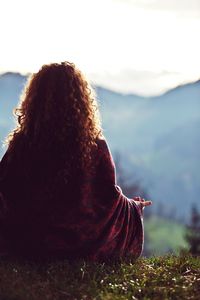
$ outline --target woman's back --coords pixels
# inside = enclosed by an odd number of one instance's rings
[[[32,181],[31,177],[27,178],[23,173],[24,168],[19,169],[17,163],[11,162],[9,168],[9,155],[3,157],[0,170],[1,174],[4,174],[6,169],[10,171],[5,176],[1,176],[0,187],[6,201],[7,211],[4,218],[1,222],[1,233],[4,237],[7,245],[7,250],[9,254],[25,257],[42,258],[57,257],[88,257],[92,259],[103,259],[118,255],[128,254],[131,250],[133,255],[138,256],[141,254],[143,245],[143,225],[140,213],[132,200],[126,198],[122,193],[120,188],[116,185],[115,168],[111,154],[105,140],[101,139],[97,141],[98,147],[93,155],[96,168],[92,176],[85,173],[81,180],[76,178],[69,184],[62,184],[58,185],[53,189],[54,193],[53,195],[48,192],[52,188],[47,184],[43,185],[38,182]],[[23,189],[16,190],[16,188],[22,180],[23,184]]]

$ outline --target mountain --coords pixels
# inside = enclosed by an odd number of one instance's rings
[[[13,109],[17,104],[19,100],[19,96],[27,80],[27,77],[17,73],[8,72],[1,75],[0,76],[0,138],[1,142],[2,140],[11,128],[14,126]],[[2,152],[0,148],[0,156]]]
[[[195,203],[199,206],[200,182],[200,129],[200,81],[183,85],[169,91],[162,95],[155,97],[141,97],[137,95],[128,95],[117,93],[107,89],[97,86],[95,88],[102,118],[102,125],[107,139],[114,157],[119,153],[123,164],[123,168],[129,176],[130,182],[138,180],[155,204],[151,207],[154,211],[159,210],[161,203],[167,214],[175,214],[181,218],[188,218],[191,204]],[[13,121],[12,112],[13,108],[17,105],[20,93],[26,81],[26,77],[16,73],[5,73],[0,76],[0,139],[2,140],[14,125]],[[0,151],[1,157],[6,149]]]
[[[111,145],[111,149],[120,152],[126,160],[127,169],[132,177],[138,176],[149,195],[155,204],[162,202],[168,215],[174,211],[177,216],[187,217],[190,210],[191,203],[197,203],[199,206],[200,182],[200,172],[199,174],[200,163],[200,81],[180,86],[158,97],[143,98],[133,95],[117,97],[109,91],[103,91],[101,96],[102,89],[97,89],[97,93],[102,100],[101,108],[105,129],[105,133]],[[158,209],[157,205],[153,205],[155,209]]]

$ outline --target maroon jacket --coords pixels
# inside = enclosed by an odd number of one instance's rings
[[[105,139],[98,139],[98,149],[95,155],[96,164],[95,175],[91,176],[85,176],[80,183],[76,177],[70,186],[55,186],[56,192],[53,200],[48,200],[46,191],[51,188],[42,184],[38,185],[33,179],[34,167],[32,170],[32,175],[25,172],[26,168],[10,159],[8,152],[6,152],[0,163],[0,253],[3,254],[43,258],[48,258],[52,257],[59,258],[87,258],[91,260],[99,260],[127,255],[132,255],[137,258],[142,254],[144,242],[144,235],[143,218],[141,210],[133,199],[130,199],[123,195],[121,188],[116,183],[116,175],[114,162],[109,148]],[[74,205],[71,203],[79,203]]]

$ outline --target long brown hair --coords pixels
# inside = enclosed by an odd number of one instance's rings
[[[58,160],[57,165],[57,171],[66,183],[70,176],[84,169],[90,169],[92,165],[92,149],[97,146],[96,139],[103,136],[101,127],[98,107],[94,91],[85,77],[73,63],[66,62],[54,63],[47,65],[43,65],[37,73],[32,74],[23,92],[18,106],[14,111],[17,121],[17,126],[7,137],[6,142],[10,153],[14,152],[19,140],[21,145],[26,145],[26,148],[40,156],[40,162],[49,159],[48,163]],[[19,156],[24,151],[20,150]],[[53,175],[57,178],[56,174]]]

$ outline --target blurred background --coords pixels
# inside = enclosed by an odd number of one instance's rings
[[[0,57],[0,159],[7,150],[2,145],[5,137],[15,125],[12,111],[17,105],[22,90],[30,73],[35,72],[45,63],[68,61],[74,62],[86,75],[96,92],[102,118],[102,125],[116,165],[117,180],[125,195],[129,197],[140,196],[153,201],[153,205],[144,210],[145,242],[144,256],[159,255],[169,252],[177,253],[181,250],[185,251],[198,248],[200,244],[200,200],[200,87],[200,0],[194,0],[64,0],[49,1],[28,0],[0,0],[0,34],[1,38]]]

